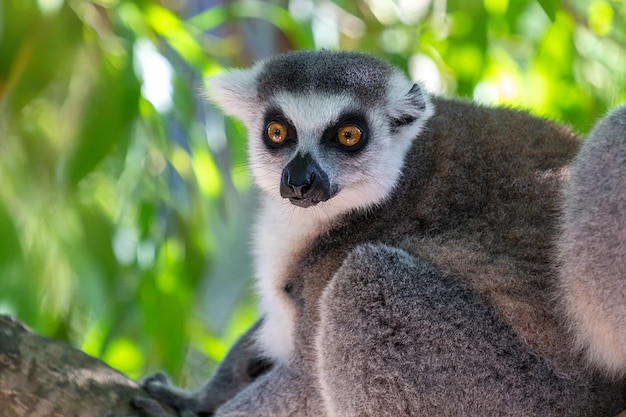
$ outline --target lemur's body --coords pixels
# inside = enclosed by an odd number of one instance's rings
[[[588,368],[574,347],[554,301],[558,296],[554,257],[561,194],[569,163],[578,151],[579,141],[568,129],[514,110],[485,108],[469,103],[437,98],[432,99],[391,67],[366,55],[329,52],[305,52],[279,56],[249,70],[230,73],[213,81],[211,96],[230,114],[243,119],[249,131],[250,167],[263,196],[254,240],[263,323],[243,338],[258,343],[258,355],[268,356],[274,367],[217,410],[218,416],[403,416],[426,415],[521,416],[611,416],[626,407],[626,389],[622,381],[611,381]],[[191,397],[182,395],[181,408],[212,412],[210,384]],[[155,378],[149,390],[167,397],[171,391]]]
[[[307,295],[301,301],[312,307],[316,306],[322,291],[350,251],[360,244],[378,242],[402,248],[442,269],[458,276],[500,308],[502,317],[526,330],[526,315],[519,312],[532,310],[544,317],[551,317],[548,288],[555,282],[550,263],[559,207],[560,188],[566,176],[566,166],[578,149],[579,141],[564,128],[510,110],[479,108],[467,103],[436,98],[434,105],[440,111],[427,125],[407,156],[407,171],[389,200],[374,208],[342,215],[338,228],[326,233],[327,226],[317,227],[307,235],[296,226],[303,209],[288,208],[262,214],[262,223],[278,246],[284,243],[288,251],[277,251],[271,259],[275,265],[282,264],[282,271],[275,270],[267,279],[282,295],[268,304],[284,304],[283,298],[297,297],[297,287],[306,286]],[[553,316],[549,323],[533,323],[535,330],[553,331]],[[526,295],[522,303],[506,303],[511,292]],[[267,261],[268,248],[277,247],[271,244],[258,247],[260,257]],[[292,284],[292,296],[286,295],[284,289],[288,282]],[[538,337],[528,330],[528,341]],[[457,125],[466,116],[469,122]],[[458,121],[451,127],[448,119]],[[486,136],[485,126],[492,130]]]

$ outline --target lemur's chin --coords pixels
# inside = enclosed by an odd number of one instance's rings
[[[292,204],[302,208],[306,208],[311,207],[316,205],[321,202],[318,200],[314,200],[303,198],[289,198],[289,200]]]
[[[312,207],[329,200],[336,196],[339,192],[339,187],[335,186],[329,186],[325,188],[317,188],[314,190],[308,190],[303,193],[299,192],[297,193],[285,192],[281,189],[281,196],[284,198],[289,200],[291,204],[303,208],[307,208]]]

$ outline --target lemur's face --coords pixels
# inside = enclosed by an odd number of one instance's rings
[[[347,208],[351,206],[366,205],[382,193],[381,187],[391,175],[387,171],[388,150],[392,149],[389,128],[381,119],[381,115],[360,105],[348,95],[311,94],[295,94],[283,92],[272,97],[249,135],[249,153],[250,167],[257,183],[265,192],[290,201],[293,205],[304,208],[317,206],[328,208]]]
[[[229,113],[243,120],[248,130],[250,169],[257,185],[269,196],[291,202],[291,206],[319,211],[328,215],[378,203],[388,195],[395,185],[401,169],[406,151],[432,112],[427,96],[397,71],[386,64],[367,55],[326,51],[322,52],[301,52],[279,56],[249,69],[230,73],[213,80],[210,90],[213,99]]]

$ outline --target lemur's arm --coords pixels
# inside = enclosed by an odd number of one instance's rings
[[[200,415],[211,415],[223,404],[231,399],[262,375],[272,369],[272,363],[261,355],[255,344],[255,335],[261,322],[261,320],[254,325],[236,342],[210,379],[198,391],[190,391],[179,388],[173,385],[165,374],[160,372],[147,377],[142,381],[143,388],[159,402],[169,405],[179,411],[181,416]],[[136,399],[135,405],[156,417],[164,417],[168,414],[159,414],[158,406],[152,401],[144,399]]]

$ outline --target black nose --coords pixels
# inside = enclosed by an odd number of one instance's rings
[[[297,154],[287,165],[282,172],[280,190],[282,198],[289,198],[292,203],[301,207],[308,207],[329,199],[333,194],[327,176],[314,159],[308,154]]]

